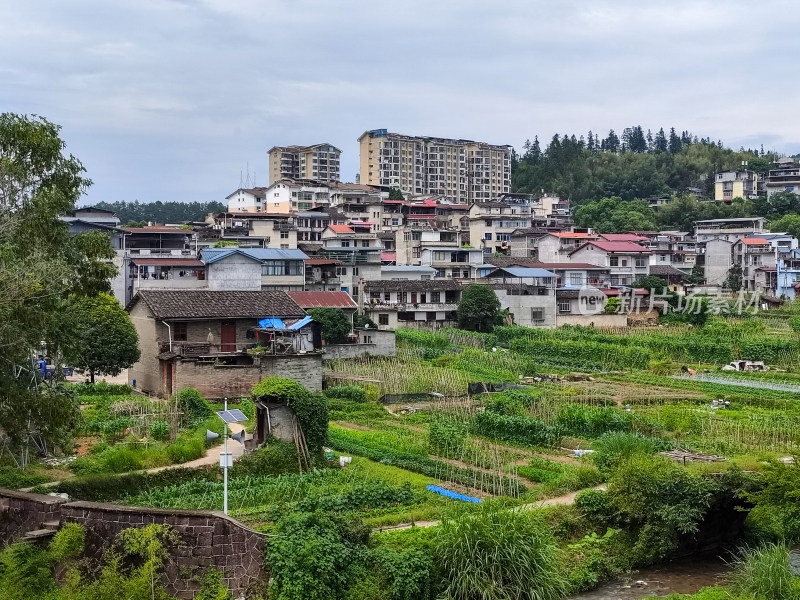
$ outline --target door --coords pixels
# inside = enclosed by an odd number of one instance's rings
[[[236,352],[236,329],[235,322],[231,321],[224,321],[221,325],[221,352]]]

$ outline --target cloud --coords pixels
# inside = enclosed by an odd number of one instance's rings
[[[6,6],[0,26],[0,103],[4,110],[42,114],[61,125],[71,151],[82,159],[95,183],[87,200],[210,200],[223,198],[239,184],[239,173],[248,167],[266,183],[266,150],[273,145],[331,142],[342,149],[342,178],[353,179],[358,163],[357,135],[378,126],[405,133],[471,138],[520,146],[528,138],[549,139],[555,133],[605,132],[635,124],[654,129],[673,126],[737,146],[767,145],[796,153],[800,124],[788,118],[788,99],[795,97],[799,86],[789,67],[798,47],[795,33],[800,17],[788,2],[704,2],[680,0],[666,4],[614,0],[553,2],[512,0],[500,4],[474,0],[384,2],[304,0],[128,0],[118,2],[38,0]]]

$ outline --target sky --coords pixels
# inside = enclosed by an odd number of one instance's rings
[[[521,148],[526,139],[549,140],[553,134],[618,131],[637,124],[655,131],[672,126],[734,147],[758,147],[793,154],[800,151],[800,124],[794,105],[800,86],[797,70],[800,10],[789,0],[707,2],[695,1],[445,0],[134,0],[0,0],[0,111],[41,115],[60,125],[68,150],[82,161],[93,184],[82,204],[104,201],[220,201],[241,186],[268,184],[267,151],[271,146],[328,142],[341,149],[341,179],[353,182],[358,169],[358,135],[380,127],[397,133],[471,139]]]

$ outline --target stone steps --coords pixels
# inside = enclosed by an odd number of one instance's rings
[[[27,532],[20,540],[24,542],[29,541],[34,541],[43,539],[54,536],[57,530],[51,529],[40,529]]]

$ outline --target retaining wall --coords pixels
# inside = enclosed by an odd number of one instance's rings
[[[169,592],[182,599],[192,599],[201,587],[202,576],[206,568],[214,567],[221,571],[228,589],[237,597],[242,595],[257,582],[265,580],[264,555],[266,536],[248,528],[218,511],[173,510],[87,502],[68,502],[60,498],[0,489],[0,538],[5,545],[20,538],[25,532],[41,528],[41,523],[48,521],[75,522],[86,527],[86,556],[98,558],[121,530],[153,524],[164,524],[173,528],[181,540],[165,568],[165,583]]]

